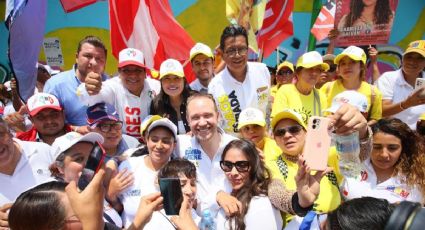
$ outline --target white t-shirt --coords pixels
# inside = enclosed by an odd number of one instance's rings
[[[208,87],[203,86],[200,82],[199,79],[196,79],[190,83],[190,88],[193,90],[197,91],[201,93],[208,93]]]
[[[156,80],[146,78],[144,82],[144,88],[139,96],[134,95],[125,88],[120,78],[117,76],[102,82],[102,88],[99,93],[100,94],[89,96],[85,88],[85,83],[81,83],[77,89],[77,94],[83,103],[89,106],[102,102],[105,102],[113,105],[118,113],[120,118],[123,122],[123,133],[141,139],[140,130],[140,125],[142,120],[149,115],[149,110],[152,99],[161,91],[160,83]]]
[[[282,229],[283,222],[280,213],[271,203],[267,196],[256,196],[251,199],[248,210],[245,216],[244,221],[246,226],[246,230],[257,230],[261,229],[268,230],[278,230]],[[222,208],[220,211],[217,216],[216,221],[217,226],[217,230],[226,230],[230,229],[228,221]]]
[[[386,72],[379,77],[375,84],[382,93],[383,95],[383,100],[391,100],[393,104],[402,102],[404,100],[416,90],[413,87],[405,81],[403,74],[401,69],[394,71]],[[419,105],[417,106],[411,107],[399,113],[392,115],[394,117],[399,119],[408,124],[411,129],[416,130],[416,124],[421,114],[425,112],[425,105]],[[425,74],[423,71],[422,74],[422,78],[424,78]]]
[[[208,87],[208,92],[213,95],[223,119],[223,123],[222,127],[225,131],[227,133],[234,135],[238,132],[237,128],[239,115],[242,110],[249,107],[257,108],[262,111],[264,115],[269,114],[267,108],[269,101],[271,85],[270,84],[270,74],[265,64],[253,62],[247,62],[247,72],[245,80],[242,82],[237,81],[230,73],[227,67],[212,79]]]
[[[370,159],[368,157],[363,163],[365,170],[361,172],[361,177],[351,178],[344,178],[343,182],[341,186],[341,193],[342,197],[346,200],[367,196],[385,199],[389,201],[387,202],[394,203],[404,201],[410,201],[423,203],[422,196],[418,188],[409,188],[406,184],[402,184],[399,177],[392,177],[385,181],[377,185],[377,179],[376,174],[371,163]]]
[[[133,173],[134,179],[133,185],[128,188],[121,193],[120,199],[124,207],[124,211],[122,215],[124,224],[127,227],[129,227],[133,220],[137,211],[140,201],[140,197],[159,191],[159,187],[154,184],[157,179],[157,175],[158,171],[154,171],[147,167],[144,160],[147,155],[138,157],[131,157],[124,161],[119,165],[119,171],[126,169]]]
[[[0,207],[6,203],[14,202],[21,193],[37,185],[53,180],[50,176],[49,165],[54,161],[50,153],[50,146],[44,143],[22,141],[18,139],[12,139],[22,148],[21,156],[15,169],[12,176],[0,173]]]
[[[198,203],[197,210],[199,215],[201,215],[202,211],[208,208],[211,212],[213,217],[217,214],[219,207],[216,201],[216,193],[221,190],[228,192],[232,191],[229,183],[226,179],[224,173],[220,167],[219,163],[221,159],[223,149],[228,143],[236,138],[228,134],[224,134],[222,130],[220,130],[221,134],[221,141],[218,149],[212,161],[204,151],[196,138],[188,135],[178,135],[177,142],[177,146],[174,153],[176,157],[184,158],[194,163],[197,169],[197,199]]]

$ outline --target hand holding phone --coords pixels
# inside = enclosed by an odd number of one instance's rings
[[[81,191],[84,190],[93,178],[94,176],[102,166],[106,153],[100,143],[96,142],[93,147],[91,151],[88,159],[79,179],[78,183],[78,187]]]
[[[182,193],[181,186],[179,178],[159,178],[159,182],[161,194],[163,198],[163,206],[166,214],[169,215],[178,215],[180,210],[183,199],[183,195]]]
[[[303,149],[303,156],[305,160],[312,170],[317,170],[322,171],[327,168],[328,155],[331,143],[331,137],[329,129],[330,119],[323,117],[313,116],[309,118],[304,148]]]
[[[415,84],[415,90],[419,90],[420,89],[425,88],[425,79],[423,78],[417,78]],[[419,94],[419,98],[425,98],[425,90],[423,90],[422,93]]]

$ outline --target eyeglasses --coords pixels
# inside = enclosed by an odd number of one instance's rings
[[[276,137],[280,137],[283,136],[288,132],[293,135],[296,134],[297,134],[302,130],[302,126],[298,125],[292,125],[294,126],[290,126],[285,128],[276,129],[274,132],[274,136]]]
[[[229,49],[225,51],[225,54],[230,57],[233,57],[237,55],[235,54],[240,54],[238,55],[243,56],[247,54],[248,48],[246,47],[240,47],[238,48],[229,48]]]
[[[236,167],[236,170],[239,172],[248,172],[250,166],[248,161],[238,161],[234,163],[229,161],[220,161],[220,165],[221,169],[225,172],[229,172],[232,171],[233,167]]]
[[[289,75],[293,74],[293,72],[289,70],[287,71],[281,71],[277,72],[277,75],[286,76],[284,75]]]
[[[119,121],[118,122],[112,123],[101,123],[97,124],[97,127],[103,132],[110,132],[112,128],[115,130],[120,130],[122,128],[123,124],[123,122]]]

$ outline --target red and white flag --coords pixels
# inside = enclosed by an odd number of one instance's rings
[[[110,25],[110,29],[112,52],[115,57],[118,57],[118,53],[123,49],[129,47],[138,49],[142,51],[145,58],[146,66],[158,70],[162,61],[171,58],[178,60],[183,63],[189,59],[190,50],[195,44],[189,35],[179,24],[174,18],[168,0],[109,0]],[[188,83],[195,79],[190,65],[185,65],[185,72]]]
[[[335,5],[335,0],[329,0],[322,8],[312,28],[311,27],[311,32],[315,37],[318,41],[320,41],[328,37],[329,32],[334,28]]]
[[[262,28],[258,31],[257,38],[258,46],[262,53],[264,57],[268,57],[285,39],[293,35],[293,27],[292,14],[294,6],[294,0],[269,0],[267,3]]]
[[[94,3],[98,1],[99,0],[60,0],[65,12],[68,13],[77,10],[86,6]]]

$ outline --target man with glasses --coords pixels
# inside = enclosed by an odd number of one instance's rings
[[[192,69],[195,74],[197,79],[190,84],[190,88],[201,93],[208,93],[208,86],[210,82],[214,75],[214,69],[213,71],[214,61],[214,56],[210,48],[206,45],[202,43],[197,43],[190,51],[190,60],[192,65]]]
[[[103,136],[105,141],[102,145],[107,153],[106,160],[121,155],[124,151],[128,149],[137,147],[139,143],[137,139],[133,137],[123,134],[122,133],[123,122],[119,118],[118,114],[113,106],[109,104],[105,103],[99,103],[92,106],[88,107],[87,112],[89,131],[98,133]]]
[[[211,81],[208,87],[210,92],[213,96],[223,117],[223,129],[228,133],[235,135],[238,133],[238,125],[239,115],[244,108],[251,107],[260,109],[264,114],[268,114],[267,107],[269,102],[270,88],[270,74],[265,64],[262,63],[248,62],[248,39],[246,30],[242,27],[236,25],[232,25],[225,28],[221,36],[219,51],[226,65],[225,69],[216,75]]]
[[[82,102],[89,105],[93,105],[97,103],[104,102],[113,105],[118,112],[120,120],[124,121],[123,126],[123,132],[131,136],[141,139],[140,130],[140,125],[142,120],[149,115],[149,110],[152,100],[160,91],[160,82],[146,77],[147,66],[145,66],[143,53],[137,49],[131,48],[127,48],[120,51],[118,68],[119,76],[110,79],[104,82],[98,76],[88,77],[85,82],[80,85],[77,90],[77,94]]]
[[[33,125],[31,129],[25,132],[19,132],[15,135],[18,139],[26,141],[43,142],[49,145],[51,145],[57,137],[59,137],[72,130],[70,125],[65,124],[65,115],[63,110],[59,103],[58,99],[54,95],[46,93],[36,93],[28,99],[27,107],[29,112],[29,119]]]

